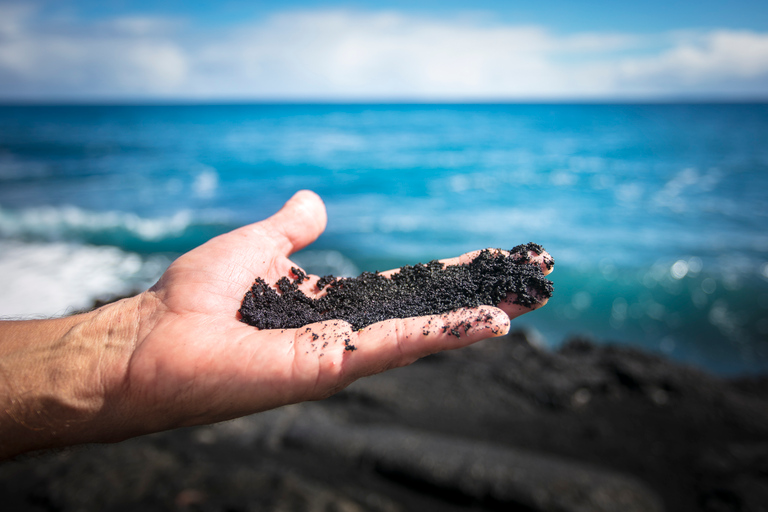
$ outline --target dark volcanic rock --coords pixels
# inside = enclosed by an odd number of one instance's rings
[[[343,458],[357,466],[369,464],[378,472],[411,487],[460,502],[480,504],[493,508],[551,511],[606,512],[620,510],[626,512],[653,512],[662,510],[660,499],[646,486],[631,478],[585,464],[550,455],[503,447],[499,445],[394,426],[373,426],[345,425],[309,414],[295,423],[285,434],[284,442],[300,448]]]
[[[766,378],[731,382],[636,349],[613,346],[598,346],[583,340],[573,340],[555,353],[535,347],[519,332],[502,339],[487,340],[466,349],[438,354],[417,362],[414,367],[397,370],[356,383],[330,402],[346,399],[347,411],[356,404],[376,404],[388,414],[382,415],[369,406],[357,408],[348,413],[359,423],[387,421],[460,437],[480,439],[492,444],[559,456],[639,479],[662,498],[667,510],[721,510],[727,503],[735,506],[726,510],[759,510],[768,485],[764,454],[768,436],[768,395],[764,394]]]
[[[328,400],[291,406],[225,423],[152,435],[113,445],[87,447],[0,464],[0,502],[10,510],[347,510],[351,511],[588,510],[765,511],[768,498],[768,378],[725,380],[631,348],[594,345],[578,339],[553,352],[536,347],[519,332],[459,350],[437,354],[409,366],[359,381]]]

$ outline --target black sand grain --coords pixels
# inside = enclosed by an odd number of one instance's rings
[[[297,286],[308,278],[299,268],[292,268],[293,280],[283,276],[276,284],[277,290],[260,278],[256,278],[255,282],[244,298],[240,311],[242,321],[261,329],[296,328],[320,321],[335,319],[347,321],[357,330],[386,319],[439,314],[465,307],[500,304],[510,294],[515,294],[514,304],[531,307],[552,295],[553,284],[545,278],[539,264],[531,261],[530,254],[542,254],[543,248],[537,244],[530,243],[514,247],[508,255],[485,249],[472,261],[466,264],[446,266],[437,261],[400,268],[390,279],[378,273],[365,272],[354,278],[336,278],[328,275],[318,280],[318,290],[325,289],[326,294],[318,299],[309,298]],[[355,350],[354,345],[347,345],[346,350]],[[546,262],[550,269],[553,262]]]

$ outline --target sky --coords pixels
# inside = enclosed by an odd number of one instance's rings
[[[286,0],[279,2],[232,0],[208,1],[0,0],[0,101],[477,101],[660,100],[768,100],[768,2],[751,0],[681,2],[649,0],[640,3],[591,0],[579,2],[555,0],[527,1],[328,1]]]

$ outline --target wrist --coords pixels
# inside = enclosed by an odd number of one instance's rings
[[[119,395],[119,389],[124,385],[128,364],[142,327],[142,304],[146,301],[145,293],[80,315],[49,320],[14,322],[3,322],[0,326],[0,459],[28,451],[94,441],[118,440],[121,421],[120,407],[110,398]]]

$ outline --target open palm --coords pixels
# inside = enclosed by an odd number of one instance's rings
[[[354,332],[350,324],[336,319],[296,329],[260,330],[239,321],[237,314],[244,294],[257,276],[272,284],[296,266],[287,256],[314,241],[326,227],[324,203],[314,193],[303,191],[296,194],[277,214],[263,221],[219,236],[177,259],[153,288],[144,294],[138,340],[126,368],[124,386],[129,390],[130,410],[148,411],[141,429],[153,430],[218,421],[301,401],[326,397],[362,376],[411,363],[419,357],[442,350],[465,346],[481,339],[507,333],[510,318],[531,310],[508,302],[499,306],[465,309],[431,317],[387,320]],[[472,326],[457,338],[441,327],[455,326],[463,322]],[[300,286],[309,296],[316,292],[317,276],[312,276]],[[445,262],[454,264],[473,258],[473,253]],[[349,343],[356,345],[357,351],[344,350]],[[537,255],[541,262],[548,254]]]

